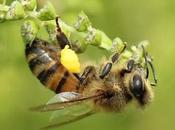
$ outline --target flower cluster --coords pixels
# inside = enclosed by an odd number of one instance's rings
[[[89,19],[85,13],[84,12],[80,12],[74,25],[72,26],[67,24],[60,19],[59,21],[61,28],[69,40],[73,49],[73,50],[70,49],[66,47],[66,48],[62,50],[62,55],[61,60],[64,65],[70,70],[73,72],[80,72],[79,68],[80,64],[77,55],[79,53],[83,53],[86,49],[88,45],[92,45],[106,50],[112,53],[117,52],[121,52],[125,46],[126,43],[124,42],[119,38],[118,37],[113,40],[112,40],[102,31],[93,27]],[[57,42],[56,37],[56,30],[55,17],[57,16],[54,8],[52,4],[48,1],[46,3],[41,9],[38,9],[36,0],[17,0],[13,1],[10,5],[6,5],[6,4],[5,0],[2,2],[0,2],[0,22],[3,22],[11,20],[24,20],[24,21],[21,27],[21,35],[25,43],[27,44],[32,42],[36,36],[40,28],[44,27],[48,33],[50,41],[54,44]],[[141,62],[142,64],[143,56],[143,52],[141,48],[142,44],[145,48],[147,46],[147,42],[143,42],[138,45],[138,47],[132,47],[132,51],[130,51],[126,50],[122,55],[123,59],[127,59],[131,57],[131,56],[135,58],[137,62]],[[70,64],[74,64],[78,67],[71,67]]]

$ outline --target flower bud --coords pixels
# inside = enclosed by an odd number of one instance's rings
[[[146,50],[149,44],[149,41],[147,40],[143,40],[145,41],[141,41],[138,45],[138,47],[142,49],[143,51],[142,45]]]
[[[125,51],[121,54],[121,58],[122,57],[121,59],[128,59],[127,60],[132,56],[132,52],[127,50]]]
[[[27,10],[31,11],[34,10],[36,7],[36,0],[20,0],[26,11]]]
[[[43,21],[51,20],[55,19],[56,15],[55,9],[54,8],[52,4],[51,4],[48,0],[46,4],[38,13],[38,18]]]
[[[87,31],[90,26],[91,28],[91,23],[87,16],[84,12],[80,12],[78,16],[78,19],[74,26],[78,32],[79,31],[82,32],[83,31]]]
[[[27,21],[25,21],[21,27],[21,33],[23,40],[25,43],[25,44],[29,44],[33,41],[36,36],[38,31],[38,27],[33,21],[29,20]]]
[[[120,59],[118,62],[120,64],[127,64],[128,60],[132,57],[132,52],[127,50],[125,50],[122,54],[121,52]]]
[[[121,53],[125,46],[126,46],[124,42],[119,38],[118,37],[114,39],[112,43],[112,52],[117,52]]]
[[[11,4],[9,9],[6,15],[6,19],[10,20],[14,20],[18,19],[23,18],[25,14],[24,9],[22,5],[19,1],[13,1],[15,2],[11,2],[13,3]]]
[[[71,32],[70,36],[69,40],[70,39],[71,44],[73,48],[73,51],[74,49],[77,53],[81,53],[85,51],[87,47],[88,44],[85,40],[86,34],[82,32],[79,32],[75,30],[76,31]]]
[[[88,34],[86,38],[87,43],[97,46],[99,46],[101,43],[102,36],[100,35],[102,34],[101,31],[94,28],[91,28],[88,33]]]
[[[107,36],[105,33],[99,30],[92,28],[89,30],[88,36],[87,34],[86,40],[89,44],[97,46],[104,49],[109,50],[111,49],[112,42]]]
[[[56,32],[57,34],[56,29],[55,21],[47,21],[43,23],[45,24],[44,25],[49,35],[49,39],[50,39],[52,43],[57,43]]]
[[[100,47],[109,51],[111,51],[112,42],[110,38],[103,32],[101,30],[101,42]]]
[[[131,48],[133,52],[133,56],[132,56],[135,60],[135,61],[139,63],[143,63],[144,59],[143,54],[143,48],[142,48],[143,46],[145,50],[146,50],[149,44],[149,42],[147,41],[143,41],[139,43],[138,46],[134,46]]]

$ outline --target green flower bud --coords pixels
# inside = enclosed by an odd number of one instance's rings
[[[101,30],[101,38],[102,36],[100,47],[109,51],[111,51],[112,43],[111,39],[103,32]]]
[[[135,46],[131,46],[131,50],[134,52],[137,51],[137,47]]]
[[[44,22],[44,27],[45,25],[46,31],[47,31],[49,35],[49,39],[50,39],[52,43],[57,43],[56,32],[57,34],[56,29],[55,21],[46,21],[48,22]]]
[[[83,31],[87,31],[90,26],[91,28],[91,23],[86,14],[82,11],[82,12],[79,13],[77,22],[76,22],[74,26],[76,29],[78,31],[82,32]]]
[[[71,33],[76,32],[75,28],[73,28],[73,27],[68,25],[60,19],[59,18],[59,22],[61,29],[67,37],[70,37]]]
[[[85,51],[87,47],[88,44],[87,43],[85,40],[86,34],[81,32],[77,32],[76,30],[70,34],[70,39],[69,37],[73,50],[77,52],[77,53],[81,53]]]
[[[124,50],[125,44],[121,39],[117,37],[117,38],[114,39],[112,45],[112,49],[111,47],[113,53],[114,52],[120,52],[118,53],[122,52],[123,48]]]
[[[127,50],[125,50],[121,55],[122,58],[120,59],[127,59],[127,60],[132,56],[132,52]]]
[[[55,9],[54,8],[52,4],[51,4],[48,0],[46,4],[38,13],[38,18],[43,21],[51,20],[55,19],[56,15]]]
[[[99,46],[101,44],[102,34],[100,30],[97,30],[93,28],[91,28],[88,33],[86,37],[86,42],[89,44],[96,45],[94,46]]]
[[[25,44],[29,44],[33,41],[36,36],[38,31],[38,27],[33,21],[29,20],[25,21],[21,27],[21,33],[23,40],[25,43]]]
[[[138,45],[138,47],[142,49],[142,45],[146,50],[149,44],[149,41],[147,40],[143,40],[145,41],[141,41]]]
[[[127,50],[125,50],[121,55],[119,62],[119,64],[126,64],[128,61],[132,56],[132,52]]]
[[[18,19],[23,18],[25,14],[24,9],[22,5],[19,1],[13,1],[15,2],[11,2],[13,3],[11,4],[6,16],[6,19],[10,20],[14,20]]]
[[[36,7],[36,0],[20,0],[25,9],[31,11],[35,9]]]
[[[87,34],[86,40],[88,44],[94,45],[107,50],[110,50],[112,45],[112,41],[109,39],[105,33],[99,30],[92,28],[89,30],[88,36]]]
[[[143,54],[143,50],[142,45],[145,49],[146,50],[149,43],[148,41],[143,41],[139,43],[137,47],[135,46],[134,46],[131,48],[133,52],[133,56],[132,56],[135,60],[135,61],[139,63],[143,63],[144,60],[143,57],[144,59]]]

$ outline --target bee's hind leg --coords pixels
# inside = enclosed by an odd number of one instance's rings
[[[103,69],[102,70],[102,71],[99,77],[102,79],[109,73],[112,68],[113,63],[117,62],[120,56],[125,49],[126,47],[126,43],[125,46],[121,52],[114,53],[111,58],[111,61],[107,62]]]
[[[70,48],[71,47],[70,43],[68,39],[64,33],[65,32],[62,32],[59,22],[59,18],[61,17],[56,17],[55,21],[56,19],[56,28],[57,32],[56,36],[58,43],[59,44],[61,49],[63,49],[67,44]]]

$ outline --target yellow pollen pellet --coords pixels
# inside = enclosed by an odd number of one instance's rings
[[[79,73],[80,71],[80,64],[79,59],[77,55],[73,50],[69,49],[69,47],[67,44],[63,50],[61,50],[61,62],[64,66],[66,68],[71,72],[74,73]]]

